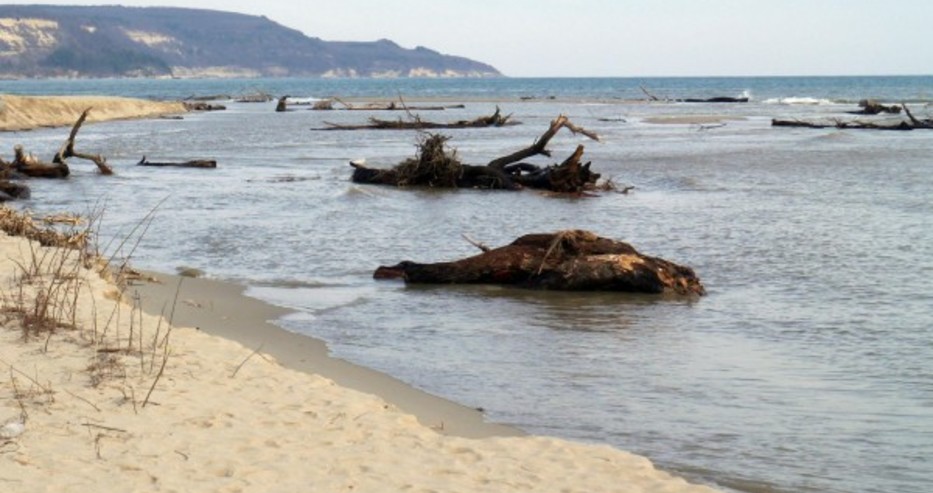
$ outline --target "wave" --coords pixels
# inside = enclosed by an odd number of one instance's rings
[[[804,97],[782,97],[780,98],[769,98],[761,102],[764,104],[787,105],[802,105],[815,106],[830,105],[843,104],[847,102],[833,100],[824,98]]]

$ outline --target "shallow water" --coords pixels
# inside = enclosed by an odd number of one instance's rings
[[[503,110],[524,123],[516,127],[448,131],[464,162],[478,163],[530,144],[559,112],[603,136],[603,144],[561,134],[551,144],[556,162],[583,142],[594,169],[635,191],[583,199],[554,198],[531,192],[401,190],[350,184],[348,160],[365,157],[370,165],[389,166],[413,154],[416,133],[310,131],[329,122],[358,122],[370,115],[353,112],[272,112],[272,105],[232,104],[227,112],[189,115],[182,121],[160,120],[95,124],[82,129],[78,146],[106,154],[119,174],[100,178],[89,165],[76,164],[73,178],[62,182],[33,182],[33,210],[104,210],[102,244],[125,237],[153,209],[155,217],[133,256],[135,265],[169,272],[183,264],[250,285],[250,294],[299,310],[281,323],[289,329],[326,339],[334,354],[392,374],[419,387],[486,410],[489,419],[513,424],[532,432],[607,443],[648,456],[662,467],[695,480],[743,492],[920,492],[933,482],[933,351],[933,174],[930,170],[933,132],[876,132],[771,128],[769,119],[839,114],[852,108],[853,89],[835,80],[796,81],[782,93],[780,78],[752,88],[762,96],[748,105],[645,104],[616,101],[605,90],[598,105],[573,97],[520,102],[513,95],[529,90],[525,81],[495,82]],[[583,228],[632,243],[640,251],[692,266],[707,286],[709,295],[697,300],[597,293],[543,293],[493,287],[412,287],[370,279],[374,267],[403,260],[442,261],[476,253],[461,233],[496,247],[524,233]],[[41,157],[53,154],[67,130],[57,129],[3,135],[5,143],[20,142]],[[218,170],[151,169],[132,166],[144,154],[152,160],[218,159]],[[645,124],[649,116],[722,115],[740,118],[722,126]],[[465,109],[426,113],[431,120],[456,120],[491,113],[495,105],[474,92]],[[742,80],[712,81],[703,97],[742,89]],[[209,85],[177,88],[162,80],[157,91],[222,92]],[[703,85],[698,80],[648,83],[678,91]],[[923,101],[923,84],[901,91]],[[872,90],[892,92],[887,80],[876,80]],[[562,93],[553,80],[537,93]],[[824,104],[778,104],[793,97]],[[311,87],[300,96],[321,97]],[[348,93],[363,84],[346,81]]]

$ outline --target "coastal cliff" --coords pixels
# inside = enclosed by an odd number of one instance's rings
[[[273,77],[296,76],[321,77],[492,77],[501,75],[493,66],[461,57],[446,55],[424,47],[406,49],[389,40],[366,42],[325,41],[281,25],[265,17],[209,10],[161,7],[2,5],[0,9],[0,78],[75,77]]]

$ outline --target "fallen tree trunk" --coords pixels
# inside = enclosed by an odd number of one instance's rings
[[[546,146],[562,127],[596,140],[600,139],[597,135],[573,124],[561,114],[531,146],[491,161],[485,166],[466,165],[460,162],[455,151],[446,151],[445,144],[450,137],[433,134],[426,137],[419,145],[418,155],[390,169],[373,169],[358,161],[349,163],[355,168],[351,180],[357,183],[403,186],[422,186],[446,188],[520,189],[526,187],[561,193],[580,193],[595,189],[600,174],[590,171],[590,163],[581,163],[584,148],[581,144],[570,157],[560,164],[544,167],[518,161],[538,155],[551,156]]]
[[[650,101],[661,102],[675,102],[698,103],[747,103],[750,99],[747,97],[739,97],[719,96],[708,98],[660,98],[649,92],[644,86],[640,86],[641,91],[648,97]]]
[[[113,170],[106,163],[106,158],[98,154],[96,155],[81,153],[75,150],[75,141],[77,134],[92,108],[87,108],[79,117],[71,129],[69,136],[53,159],[53,163],[65,165],[65,159],[72,157],[89,160],[96,164],[101,174],[106,175],[113,175]]]
[[[827,128],[883,130],[908,131],[918,129],[933,129],[933,119],[926,119],[922,120],[915,117],[906,104],[901,104],[898,108],[903,110],[907,117],[906,121],[902,119],[894,122],[879,121],[879,122],[856,120],[844,120],[836,118],[824,121],[784,120],[772,119],[772,126],[777,127],[795,127],[820,129]],[[885,111],[891,113],[891,111]]]
[[[39,160],[30,154],[26,153],[22,145],[16,145],[14,148],[14,159],[11,164],[12,170],[21,175],[32,178],[65,178],[70,175],[70,169],[67,164],[63,162],[53,163],[46,163]]]
[[[464,104],[441,105],[425,106],[415,106],[407,105],[402,102],[391,101],[387,103],[368,103],[360,105],[354,105],[344,101],[339,98],[334,97],[329,99],[321,100],[314,103],[311,108],[312,110],[325,111],[341,110],[348,111],[409,111],[413,110],[426,111],[442,111],[448,109],[461,109],[466,108]],[[337,109],[333,103],[339,103],[342,107]]]
[[[473,120],[462,120],[454,122],[444,123],[425,121],[415,115],[408,120],[399,119],[395,120],[385,120],[372,117],[367,124],[357,125],[345,125],[326,122],[327,127],[317,130],[423,130],[469,128],[501,127],[521,124],[510,120],[511,115],[502,116],[499,108],[497,107],[495,113],[489,116],[479,117]]]
[[[171,167],[194,168],[216,168],[217,164],[216,160],[194,160],[179,162],[152,162],[147,160],[146,156],[143,156],[141,160],[137,164],[138,166],[161,167]]]
[[[902,121],[892,124],[882,124],[871,122],[853,121],[833,120],[826,123],[797,120],[784,120],[772,119],[772,126],[777,127],[792,127],[822,129],[828,128],[847,129],[895,130],[896,131],[909,131],[918,128],[925,128],[912,125],[906,121]]]
[[[456,261],[426,264],[404,261],[393,266],[380,266],[374,273],[375,279],[400,279],[408,283],[453,284],[494,284],[536,289],[578,291],[612,291],[654,293],[675,293],[681,295],[703,295],[706,291],[692,269],[660,258],[643,255],[626,243],[600,237],[589,231],[572,230],[553,233],[524,235],[505,247],[484,250],[481,254]]]

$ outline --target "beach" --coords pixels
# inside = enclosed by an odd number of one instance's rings
[[[251,334],[252,342],[275,340],[276,333],[261,319],[279,312],[268,306],[265,311],[240,296],[236,287],[181,278],[154,279],[151,274],[122,287],[99,276],[99,263],[83,263],[75,251],[41,246],[25,238],[0,235],[0,267],[4,320],[0,346],[0,396],[3,437],[0,441],[0,482],[15,491],[533,491],[712,492],[710,488],[690,484],[653,467],[647,459],[603,445],[589,445],[545,437],[515,436],[446,414],[448,421],[426,424],[402,409],[411,405],[403,395],[387,399],[343,386],[320,374],[290,369],[269,351],[207,333],[226,330]],[[58,316],[52,325],[37,323],[34,315],[45,301]],[[140,282],[170,287],[171,298],[132,285]],[[310,361],[327,357],[316,349],[303,356]],[[466,438],[450,431],[471,428],[460,434],[484,437]]]
[[[114,280],[99,258],[81,256],[77,250],[41,245],[25,237],[2,234],[0,238],[0,292],[2,296],[3,327],[0,338],[0,476],[0,483],[15,491],[411,491],[712,492],[711,488],[692,484],[655,468],[648,459],[610,447],[526,434],[514,428],[485,422],[480,411],[426,394],[384,374],[329,357],[322,342],[286,331],[268,322],[288,312],[242,295],[243,288],[227,283],[153,273]],[[78,107],[107,107],[97,118],[135,118],[175,111],[172,106],[108,98],[27,98],[4,96],[3,122],[6,129],[67,124]],[[15,212],[6,211],[16,221],[26,221]],[[31,120],[15,113],[29,111]]]
[[[154,101],[132,98],[101,96],[26,96],[3,94],[0,98],[0,131],[14,131],[29,130],[41,127],[54,127],[72,125],[85,109],[91,108],[87,122],[155,117],[186,112],[184,104],[177,101]]]

